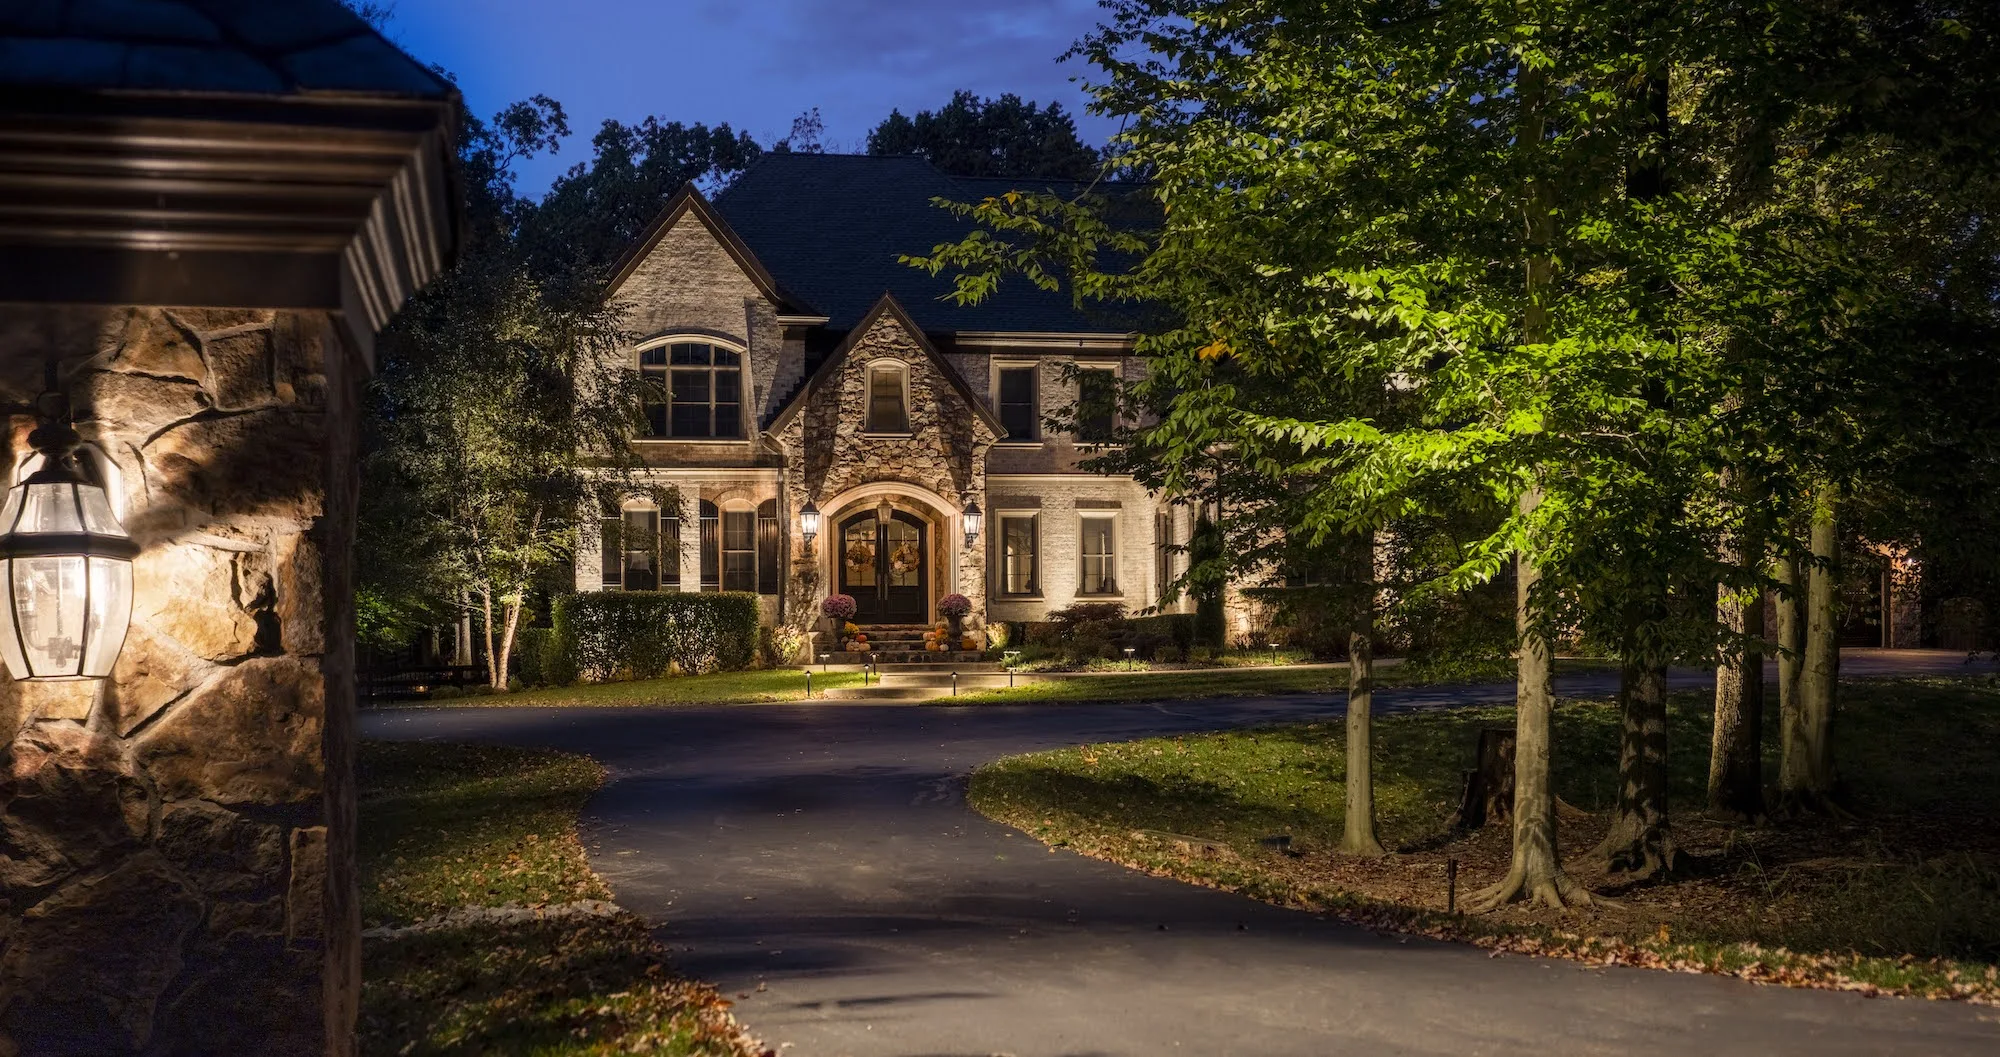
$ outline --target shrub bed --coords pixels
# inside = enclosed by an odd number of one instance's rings
[[[657,678],[677,670],[688,673],[738,670],[748,667],[755,658],[759,640],[760,611],[756,595],[746,593],[603,592],[563,596],[555,602],[551,640],[542,669],[551,683],[560,685],[580,679],[598,681]]]

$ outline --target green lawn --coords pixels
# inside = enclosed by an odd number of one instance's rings
[[[728,1003],[706,985],[679,978],[668,969],[643,920],[617,911],[607,916],[569,916],[517,922],[470,922],[365,943],[360,1052],[366,1057],[506,1055],[562,1057],[635,1053],[739,1057],[756,1052],[727,1012]],[[577,813],[604,777],[596,762],[571,754],[500,747],[366,742],[360,753],[362,908],[369,927],[407,925],[466,908],[506,906],[544,908],[610,897],[605,885],[589,868],[576,834]]]
[[[797,701],[805,699],[806,676],[800,669],[790,668],[678,676],[647,680],[534,689],[515,693],[467,696],[424,703],[443,707],[622,706],[743,703]],[[812,671],[811,685],[815,699],[826,689],[861,684],[860,673]]]
[[[975,774],[969,796],[977,809],[1053,844],[1199,882],[1239,889],[1270,900],[1349,914],[1372,924],[1599,958],[1702,967],[1791,982],[1842,983],[1941,996],[1970,994],[2000,1000],[2000,832],[1990,821],[2000,810],[2000,689],[1989,680],[1924,679],[1844,685],[1839,764],[1858,818],[1742,829],[1701,820],[1710,719],[1707,695],[1676,695],[1672,711],[1672,794],[1686,870],[1675,879],[1615,893],[1622,905],[1559,916],[1514,907],[1478,920],[1443,914],[1445,860],[1459,859],[1462,891],[1469,892],[1504,873],[1508,843],[1504,826],[1462,836],[1446,830],[1480,728],[1512,726],[1509,708],[1488,708],[1385,717],[1378,722],[1376,787],[1382,840],[1398,852],[1382,861],[1349,860],[1334,854],[1343,824],[1344,728],[1327,723],[1073,748],[1007,759]],[[1615,785],[1619,719],[1610,703],[1565,701],[1556,712],[1555,783],[1570,811],[1562,822],[1565,854],[1577,860],[1601,834]],[[1288,836],[1291,854],[1277,854],[1264,838]],[[1775,729],[1764,743],[1775,754]]]
[[[1244,666],[1240,667],[1101,674],[1024,682],[1014,687],[974,691],[932,701],[936,705],[1129,702],[1294,694],[1346,693],[1349,675],[1345,667]],[[1377,665],[1377,687],[1497,682],[1511,682],[1515,674],[1511,661],[1478,665],[1446,667],[1417,666],[1394,663]],[[1604,669],[1605,661],[1561,659],[1556,662],[1557,675]]]

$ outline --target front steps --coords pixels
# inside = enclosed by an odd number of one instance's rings
[[[835,700],[916,701],[948,698],[958,692],[1009,687],[1011,679],[1002,664],[985,660],[983,653],[967,651],[933,651],[925,649],[923,635],[931,626],[916,624],[863,626],[869,641],[866,652],[839,651],[827,654],[826,664],[846,666],[846,670],[869,665],[872,657],[876,676],[867,686],[853,686],[827,690],[823,696]],[[1012,677],[1012,686],[1034,681],[1034,677],[1019,672]]]

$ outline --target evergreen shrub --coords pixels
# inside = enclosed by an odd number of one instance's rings
[[[759,639],[760,613],[757,596],[749,593],[602,592],[562,596],[555,604],[553,638],[558,656],[548,664],[550,676],[561,674],[589,681],[656,678],[673,672],[696,673],[745,669],[755,660]]]

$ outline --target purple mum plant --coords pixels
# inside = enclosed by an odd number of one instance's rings
[[[857,603],[852,596],[845,594],[833,594],[824,599],[821,607],[823,615],[843,622],[852,618],[857,612]]]
[[[938,612],[948,618],[961,619],[971,613],[972,605],[970,601],[965,595],[958,593],[952,593],[941,598],[938,603]]]

